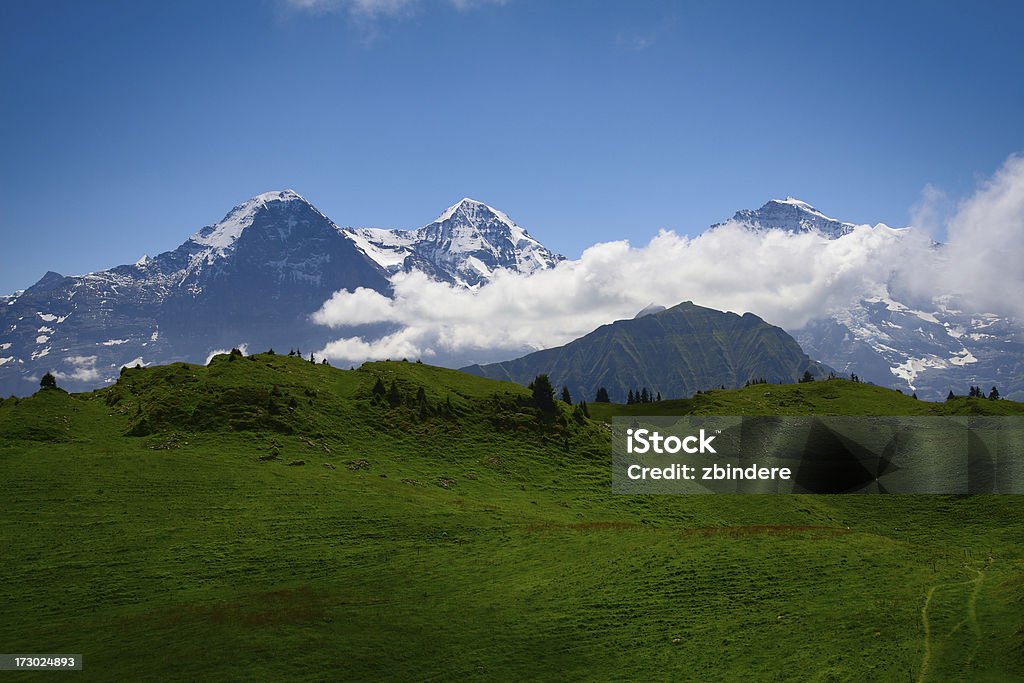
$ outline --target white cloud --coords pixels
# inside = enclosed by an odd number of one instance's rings
[[[1010,157],[995,175],[983,184],[973,196],[961,203],[947,226],[949,252],[948,261],[939,278],[969,298],[979,307],[1008,312],[1024,319],[1024,201],[1024,156],[1015,155]]]
[[[948,245],[933,249],[929,231],[860,226],[839,239],[829,240],[815,234],[790,234],[777,231],[753,233],[731,223],[693,238],[664,231],[638,249],[623,241],[595,244],[576,260],[562,261],[556,268],[527,275],[498,270],[491,282],[473,291],[433,281],[419,272],[396,277],[393,300],[368,289],[338,292],[312,317],[318,323],[338,328],[379,323],[398,329],[379,339],[352,336],[330,343],[317,354],[348,363],[385,358],[424,358],[451,365],[515,357],[527,351],[563,344],[615,320],[631,317],[651,302],[669,306],[688,300],[703,306],[740,313],[750,311],[790,331],[868,297],[892,295],[902,299],[927,301],[941,294],[953,294],[981,310],[1024,317],[1024,203],[1024,157],[1011,157],[995,176],[959,206],[947,225]],[[927,190],[925,199],[943,200],[935,191]]]
[[[203,365],[208,365],[215,355],[229,354],[232,349],[215,349],[215,350],[210,351]],[[235,346],[243,355],[247,355],[248,348],[247,344],[243,343]]]
[[[812,234],[754,233],[729,225],[692,239],[662,231],[647,245],[635,249],[626,242],[601,243],[588,248],[578,260],[563,261],[555,268],[528,276],[500,270],[489,284],[473,291],[434,281],[418,272],[396,278],[393,300],[366,289],[337,292],[314,316],[315,322],[336,327],[374,323],[400,324],[400,330],[378,340],[351,337],[328,344],[319,354],[350,363],[372,358],[440,358],[452,363],[471,362],[483,354],[512,356],[525,351],[565,343],[616,319],[630,317],[650,302],[672,305],[688,299],[709,307],[738,312],[754,311],[774,323],[797,328],[811,318],[879,292],[906,243],[897,230],[860,228],[839,240],[830,241]]]
[[[119,366],[119,369],[128,368],[134,368],[137,366],[146,367],[150,365],[151,363],[144,362],[143,357],[138,357]]]
[[[979,312],[992,312],[1024,319],[1024,269],[1021,265],[1024,260],[1024,156],[1014,155],[970,197],[956,204],[938,189],[926,187],[921,201],[912,211],[915,228],[921,228],[923,234],[945,239],[940,249],[901,264],[893,285],[904,296],[919,303],[941,294],[956,294],[962,307]]]
[[[64,359],[64,363],[70,366],[70,370],[66,371],[53,370],[53,375],[60,380],[74,380],[86,382],[93,382],[100,379],[99,371],[95,367],[97,360],[97,356],[74,356]]]
[[[357,337],[343,338],[329,343],[318,355],[345,362],[360,362],[374,360],[433,357],[433,350],[421,348],[416,340],[422,336],[420,332],[409,327],[401,332],[368,342]]]

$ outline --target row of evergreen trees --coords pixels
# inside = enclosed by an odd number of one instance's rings
[[[656,402],[660,402],[662,399],[660,392],[654,392],[645,387],[639,390],[629,390],[627,397],[627,405],[651,403]],[[611,403],[608,391],[604,386],[597,389],[594,401],[596,403]]]
[[[287,355],[291,357],[303,358],[300,348],[295,349],[290,349]],[[308,361],[313,364],[317,364],[318,362],[314,353],[310,353]],[[330,364],[325,356],[318,363],[322,365],[330,365]],[[274,349],[272,348],[265,352],[269,355],[275,355]]]
[[[659,391],[656,395],[646,387],[641,390],[637,391],[629,390],[627,398],[627,405],[652,403],[657,401],[659,403],[662,399]]]
[[[968,397],[977,398],[987,398],[980,386],[970,386],[969,389]],[[988,400],[998,400],[1001,398],[998,390],[996,386],[993,386],[987,396]],[[951,389],[947,397],[947,400],[953,400],[956,396]]]

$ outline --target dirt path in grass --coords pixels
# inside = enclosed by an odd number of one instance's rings
[[[984,576],[984,571],[965,566],[964,569],[975,574],[975,578],[962,581],[931,586],[926,593],[926,598],[921,610],[921,617],[924,634],[923,653],[917,683],[923,683],[927,678],[932,654],[931,650],[932,638],[931,627],[929,619],[929,610],[935,591],[941,588],[946,588],[968,584],[975,584],[967,598],[966,613],[966,618],[953,627],[947,637],[951,635],[965,623],[969,625],[975,637],[975,644],[967,660],[969,664],[981,642],[981,632],[977,620],[977,599]]]

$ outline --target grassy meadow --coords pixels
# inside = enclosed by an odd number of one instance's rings
[[[609,419],[614,414],[1024,414],[1021,404],[965,399],[932,405],[881,388],[839,381],[783,386],[761,385],[637,407],[589,403],[590,420],[560,402],[557,416],[546,417],[531,406],[526,388],[407,361],[374,363],[346,371],[278,355],[218,356],[206,367],[181,364],[125,371],[116,386],[75,396],[54,389],[0,403],[0,652],[83,653],[82,680],[341,680],[1004,681],[1024,678],[1024,502],[1017,496],[619,496],[611,494]],[[50,675],[4,673],[13,681]]]

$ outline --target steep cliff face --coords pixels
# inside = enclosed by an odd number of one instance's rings
[[[245,343],[256,350],[289,342],[312,344],[330,337],[326,330],[309,322],[308,316],[338,289],[362,287],[388,292],[387,274],[330,220],[300,196],[290,190],[259,195],[234,208],[221,222],[201,229],[173,251],[105,271],[70,277],[48,272],[38,283],[0,305],[0,392],[22,394],[33,390],[42,374],[53,370],[62,386],[74,390],[99,386],[116,378],[121,367],[183,360],[201,363],[212,350]]]

